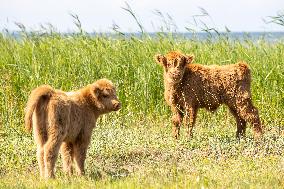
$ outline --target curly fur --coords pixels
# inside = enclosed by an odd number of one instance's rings
[[[164,70],[165,100],[171,107],[173,115],[172,117],[173,125],[173,136],[178,139],[180,127],[184,117],[189,136],[192,136],[192,131],[195,124],[198,108],[204,108],[210,111],[214,111],[222,104],[226,104],[235,118],[237,123],[237,128],[236,137],[245,136],[246,123],[249,122],[253,125],[253,128],[257,137],[262,134],[262,130],[257,108],[253,106],[250,89],[251,79],[250,69],[245,62],[241,62],[234,64],[221,66],[215,65],[208,66],[192,63],[193,59],[193,55],[185,55],[178,51],[172,51],[164,56],[159,54],[154,57],[157,63],[163,66]]]
[[[37,145],[37,155],[40,171],[40,176],[48,178],[54,178],[54,169],[59,150],[61,151],[63,162],[63,170],[72,175],[72,163],[74,163],[78,174],[80,175],[84,174],[84,163],[86,156],[88,146],[90,142],[92,131],[96,124],[96,121],[100,115],[120,109],[120,103],[117,98],[115,88],[112,83],[112,82],[106,79],[101,79],[75,92],[66,92],[54,89],[48,85],[43,85],[37,88],[32,91],[27,103],[25,118],[25,126],[28,132],[33,127],[35,141]]]

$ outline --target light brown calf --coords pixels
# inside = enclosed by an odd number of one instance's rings
[[[90,142],[92,131],[96,124],[97,119],[101,115],[112,111],[116,111],[120,109],[121,105],[117,98],[115,88],[111,81],[105,79],[101,79],[75,92],[65,92],[54,89],[48,85],[43,85],[37,88],[32,91],[27,103],[25,118],[25,126],[28,131],[33,127],[35,141],[37,145],[37,155],[40,171],[40,176],[48,178],[54,178],[54,169],[59,150],[61,151],[63,162],[63,170],[72,175],[72,163],[74,162],[78,174],[80,175],[84,174],[84,163],[86,156],[88,146]]]

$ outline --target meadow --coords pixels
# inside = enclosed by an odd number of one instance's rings
[[[284,182],[284,42],[280,40],[272,43],[262,39],[254,41],[249,38],[244,40],[230,39],[224,35],[214,39],[209,37],[204,40],[190,39],[165,33],[158,33],[155,37],[147,35],[126,37],[121,34],[112,37],[104,35],[92,36],[82,32],[66,35],[53,32],[47,34],[33,33],[29,34],[22,32],[20,39],[1,33],[0,36],[0,188],[176,188],[284,188]],[[82,177],[68,177],[63,174],[60,157],[57,163],[56,179],[48,181],[40,180],[36,157],[36,148],[31,134],[24,131],[24,107],[31,90],[42,84],[49,84],[56,88],[68,91],[78,89],[100,78],[107,78],[113,81],[118,89],[118,96],[122,103],[122,109],[118,112],[101,117],[94,131],[86,162],[86,175]],[[176,49],[195,55],[194,63],[224,65],[243,60],[249,63],[252,73],[252,89],[254,106],[258,107],[265,129],[265,134],[260,141],[253,140],[251,125],[247,129],[247,137],[240,140],[235,139],[236,123],[226,107],[222,106],[213,114],[203,110],[199,112],[193,138],[188,141],[183,127],[181,131],[181,138],[176,141],[171,134],[170,110],[164,101],[163,90],[162,68],[154,62],[153,56],[158,53],[164,53]]]

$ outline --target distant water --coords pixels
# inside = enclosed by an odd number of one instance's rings
[[[228,33],[220,33],[219,35],[228,37],[229,39],[233,39],[233,40],[237,39],[242,41],[248,39],[253,40],[251,41],[256,41],[260,39],[263,39],[272,42],[283,41],[284,39],[284,32],[244,32],[232,32]],[[211,37],[210,34],[204,33],[198,33],[197,36],[198,39],[203,40],[208,39],[206,38]],[[189,33],[185,33],[186,38],[190,38],[194,37],[194,34]],[[218,34],[213,34],[213,38],[218,38]]]
[[[182,38],[189,39],[204,40],[211,39],[216,40],[220,37],[227,38],[231,40],[238,40],[242,41],[247,40],[257,41],[261,39],[270,42],[277,42],[279,41],[284,42],[284,32],[235,32],[223,33],[225,32],[217,33],[207,33],[203,32],[191,33],[190,32],[184,33],[168,33],[155,32],[151,33],[146,33],[146,35],[148,35],[154,38],[155,38],[162,35],[167,36],[171,36],[175,38]],[[115,38],[119,36],[119,34],[113,33],[87,33],[87,35],[94,36],[104,36],[113,37]],[[125,36],[126,38],[130,38],[131,36],[140,37],[143,35],[140,33],[122,33],[124,34],[120,34],[120,36]],[[4,35],[8,35],[16,38],[17,39],[21,39],[21,35],[22,36],[20,32],[13,32],[9,33],[4,33]],[[65,36],[77,34],[75,33],[61,33],[61,35]],[[29,34],[32,35],[32,33]]]
[[[181,37],[187,39],[195,39],[199,40],[216,39],[216,40],[220,37],[227,38],[231,40],[238,40],[242,41],[247,40],[257,41],[262,39],[271,42],[276,42],[280,41],[284,42],[284,32],[232,32],[226,33],[222,32],[217,34],[218,33],[207,33],[203,32],[191,33],[187,32],[189,33],[172,33],[171,35],[178,38]],[[135,36],[141,36],[141,34],[137,33],[126,33],[128,34],[124,34],[129,37],[134,35]],[[152,37],[156,37],[162,33],[147,33]]]

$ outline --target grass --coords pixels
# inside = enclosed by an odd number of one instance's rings
[[[66,36],[55,33],[47,35],[35,34],[22,36],[19,40],[0,33],[0,163],[0,188],[89,188],[93,187],[104,188],[284,188],[284,166],[284,55],[284,45],[282,41],[271,43],[261,40],[254,42],[248,38],[244,41],[232,40],[221,37],[215,40],[209,38],[203,41],[161,34],[155,38],[144,35],[140,37],[123,37],[91,36],[82,33]],[[61,159],[57,163],[57,179],[49,181],[40,180],[35,154],[36,148],[31,135],[25,132],[23,120],[25,103],[30,92],[33,88],[45,83],[66,91],[77,89],[102,77],[112,79],[118,88],[118,94],[123,106],[121,111],[101,117],[94,132],[86,163],[86,177],[66,177],[61,170]],[[226,107],[222,107],[214,114],[201,110],[198,115],[194,136],[190,141],[186,139],[184,129],[180,140],[175,141],[171,136],[170,111],[163,99],[162,69],[154,62],[153,57],[156,53],[164,53],[177,48],[183,52],[195,54],[195,63],[224,65],[242,60],[247,61],[251,67],[253,80],[252,85],[253,99],[255,106],[259,108],[261,118],[265,126],[265,134],[262,140],[257,142],[253,140],[251,126],[247,130],[247,138],[240,141],[235,140],[236,123]]]

